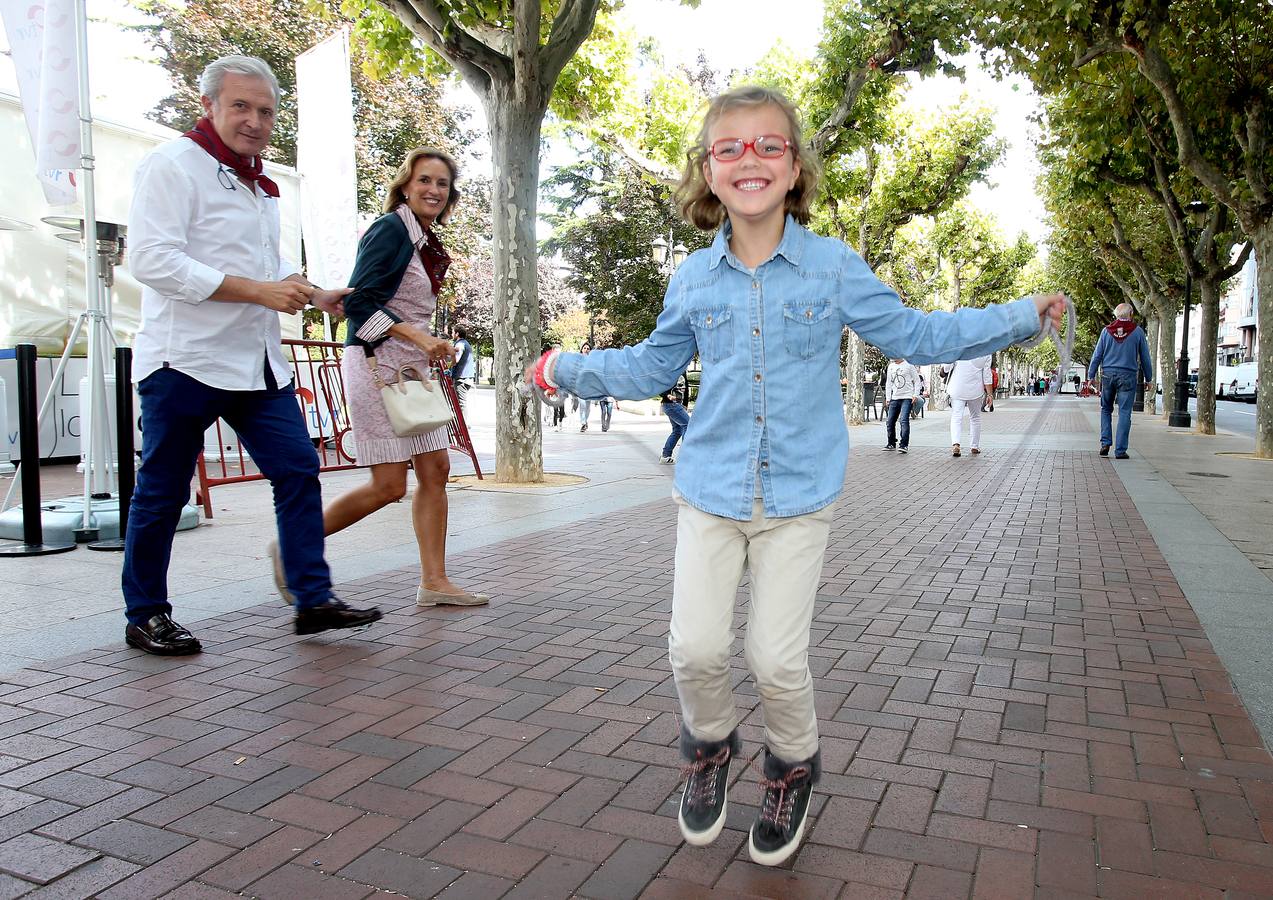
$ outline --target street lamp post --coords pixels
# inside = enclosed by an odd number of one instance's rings
[[[651,243],[651,255],[658,268],[659,272],[666,278],[670,278],[688,255],[688,250],[683,243],[677,242],[673,245],[674,237],[674,232],[670,228],[666,239],[660,233],[654,237]]]
[[[1169,415],[1168,424],[1173,427],[1191,427],[1191,416],[1188,410],[1189,365],[1188,347],[1189,325],[1192,285],[1191,266],[1186,264],[1184,309],[1182,327],[1180,356],[1177,369],[1175,407]],[[1189,226],[1190,220],[1200,221],[1207,211],[1207,206],[1204,202],[1195,200],[1185,204],[1186,220],[1181,224],[1184,230],[1185,244],[1189,254],[1193,252],[1192,230]]]

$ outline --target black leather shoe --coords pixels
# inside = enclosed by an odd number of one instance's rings
[[[378,608],[359,609],[352,607],[337,599],[332,598],[322,604],[298,610],[295,620],[295,631],[299,635],[313,634],[332,629],[352,628],[370,624],[380,619],[382,615]]]
[[[161,655],[188,655],[201,652],[202,647],[199,641],[186,629],[173,621],[168,614],[160,614],[152,617],[143,625],[127,624],[125,631],[125,640],[127,644],[152,654]]]
[[[1125,453],[1115,453],[1115,459],[1122,460],[1130,459],[1129,454]]]
[[[1110,449],[1110,445],[1102,444],[1099,451],[1099,455],[1103,457],[1108,457]]]

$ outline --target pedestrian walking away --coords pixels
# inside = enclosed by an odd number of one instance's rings
[[[683,437],[688,426],[690,417],[687,409],[684,404],[678,380],[677,384],[660,393],[661,410],[667,417],[671,425],[671,431],[662,449],[660,456],[660,462],[664,464],[672,464],[674,460],[673,454],[678,443]]]
[[[456,325],[450,330],[455,352],[455,363],[449,372],[451,376],[463,415],[467,410],[466,402],[468,394],[475,384],[477,367],[477,361],[465,327],[461,325]]]
[[[1121,303],[1115,309],[1115,319],[1101,333],[1087,370],[1088,381],[1094,380],[1099,369],[1101,374],[1100,391],[1101,413],[1100,456],[1108,456],[1112,444],[1116,459],[1127,459],[1131,425],[1131,415],[1139,378],[1146,385],[1153,380],[1153,363],[1145,331],[1132,320],[1134,310],[1130,303]],[[1115,402],[1118,407],[1117,431],[1112,433],[1112,413]]]
[[[589,397],[646,398],[667,389],[697,354],[703,364],[697,403],[677,461],[673,492],[678,511],[669,652],[681,713],[680,746],[687,777],[677,817],[683,837],[692,846],[711,844],[725,825],[730,763],[742,748],[731,685],[734,610],[741,577],[750,572],[750,596],[744,650],[764,716],[763,791],[747,842],[751,860],[776,866],[795,854],[804,833],[811,794],[822,767],[808,652],[812,619],[834,505],[845,480],[848,446],[840,383],[840,340],[845,325],[892,357],[923,363],[984,354],[1040,333],[1043,319],[1060,324],[1064,295],[1020,299],[1013,303],[927,314],[905,306],[848,245],[806,230],[819,172],[790,101],[770,88],[744,86],[711,101],[679,185],[678,196],[684,217],[702,230],[717,230],[712,244],[690,255],[671,278],[654,333],[638,345],[579,354],[549,353],[527,367],[525,378],[542,390],[561,388]]]
[[[990,367],[991,357],[987,355],[955,362],[951,368],[948,383],[948,387],[951,404],[950,415],[950,431],[952,446],[952,456],[959,457],[961,453],[964,413],[968,414],[970,425],[970,448],[973,455],[980,455],[981,419],[983,405],[989,402],[992,396],[992,375]]]
[[[417,607],[485,605],[489,597],[460,588],[449,579],[445,562],[449,504],[446,488],[450,470],[448,425],[405,438],[394,432],[371,368],[391,375],[405,365],[426,372],[434,361],[451,361],[457,346],[427,329],[451,261],[438,233],[443,232],[459,197],[457,164],[449,154],[433,148],[418,148],[409,152],[386,190],[382,216],[370,226],[360,242],[345,307],[348,318],[347,349],[342,359],[342,372],[358,464],[369,467],[369,481],[338,496],[324,510],[324,533],[331,536],[406,496],[409,469],[417,481],[411,504],[411,519],[421,568],[416,599]]]
[[[381,618],[378,608],[354,609],[333,596],[329,569],[325,561],[318,459],[296,399],[290,364],[283,355],[278,312],[295,315],[310,303],[332,315],[341,315],[344,290],[322,290],[309,283],[280,253],[279,190],[264,172],[261,157],[273,130],[279,99],[278,81],[266,63],[253,57],[227,55],[206,66],[199,81],[204,116],[190,132],[155,149],[138,166],[129,221],[132,275],[142,284],[142,323],[135,340],[137,388],[141,403],[142,459],[132,500],[121,582],[126,608],[125,642],[152,654],[183,655],[201,651],[199,640],[172,619],[166,580],[173,540],[207,427],[224,417],[272,487],[279,534],[281,579],[296,601],[295,631],[300,635],[367,624]]]
[[[886,430],[887,441],[884,451],[898,450],[903,454],[908,453],[911,411],[913,404],[918,403],[921,390],[921,377],[917,367],[900,358],[891,360],[887,369],[885,379],[886,400],[888,407]],[[899,417],[901,424],[899,446],[896,433]]]

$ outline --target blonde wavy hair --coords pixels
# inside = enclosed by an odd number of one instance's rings
[[[696,139],[686,155],[686,166],[676,192],[683,217],[697,228],[707,231],[719,227],[727,217],[727,210],[712,191],[704,174],[704,168],[710,159],[709,135],[716,122],[727,113],[739,108],[754,108],[769,105],[778,108],[787,119],[792,152],[801,169],[794,185],[785,197],[784,210],[802,224],[808,224],[811,214],[810,209],[820,177],[820,169],[817,159],[803,140],[801,123],[794,105],[779,91],[759,85],[744,85],[721,94],[711,101]]]
[[[382,208],[383,213],[390,213],[406,201],[403,189],[410,182],[415,164],[422,158],[430,158],[442,161],[449,169],[451,180],[447,202],[435,221],[439,224],[445,224],[449,220],[451,211],[461,195],[457,185],[459,175],[457,163],[451,155],[439,149],[423,147],[410,151],[388,186]]]

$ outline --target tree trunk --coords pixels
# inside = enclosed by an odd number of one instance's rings
[[[1174,399],[1175,395],[1177,367],[1176,362],[1178,351],[1176,345],[1176,320],[1174,311],[1162,314],[1160,320],[1158,356],[1159,375],[1162,387],[1162,407],[1161,414],[1165,420],[1175,408]]]
[[[935,364],[929,366],[929,374],[928,379],[929,395],[928,409],[932,411],[945,409],[946,385],[941,376],[941,366]]]
[[[1218,331],[1218,313],[1219,285],[1208,279],[1203,279],[1199,281],[1200,301],[1198,312],[1200,316],[1200,345],[1199,350],[1196,413],[1196,425],[1198,433],[1215,435],[1215,390],[1216,358]]]
[[[1160,326],[1160,319],[1156,317],[1148,317],[1145,325],[1148,341],[1153,359],[1157,360],[1158,343]],[[1157,403],[1156,388],[1159,376],[1155,373],[1153,381],[1146,390],[1144,400],[1144,413],[1152,415],[1156,413]]]
[[[863,385],[865,373],[865,346],[863,340],[853,331],[849,329],[845,372],[846,382],[846,420],[849,425],[863,425],[865,414],[863,392]]]
[[[496,482],[537,482],[543,479],[542,447],[538,401],[522,395],[518,389],[525,365],[541,353],[537,283],[535,223],[542,109],[536,108],[539,98],[519,96],[511,84],[497,84],[492,86],[485,104],[491,138],[493,161],[492,205],[494,272],[494,369],[496,400]]]
[[[1266,458],[1273,458],[1273,219],[1267,218],[1262,223],[1243,223],[1244,229],[1253,242],[1257,266],[1258,316],[1259,323],[1255,356],[1258,370],[1255,455]]]

